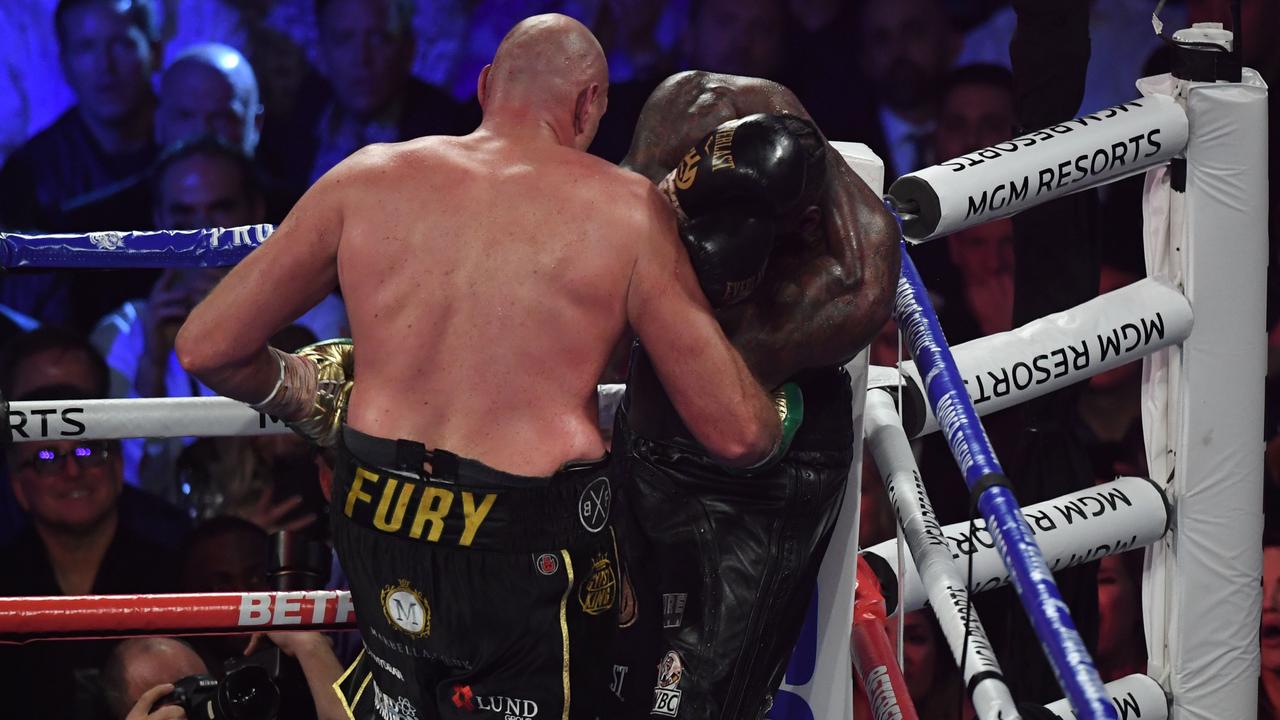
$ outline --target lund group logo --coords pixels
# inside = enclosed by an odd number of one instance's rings
[[[451,699],[455,707],[468,713],[481,712],[493,713],[505,720],[532,720],[538,716],[539,705],[533,700],[496,695],[476,695],[470,685],[454,685]]]

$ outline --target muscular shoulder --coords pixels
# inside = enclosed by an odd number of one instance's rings
[[[668,215],[674,216],[670,204],[662,195],[654,184],[638,173],[612,165],[607,165],[607,182],[599,186],[606,191],[613,208],[619,211],[619,221],[646,224],[665,221]]]
[[[736,117],[757,113],[786,112],[808,116],[795,94],[783,85],[767,79],[693,70],[675,74],[662,82],[651,96],[650,102],[671,109],[687,109],[696,116],[708,114],[725,114]]]
[[[365,146],[353,153],[325,174],[313,187],[313,191],[352,197],[372,193],[384,194],[397,188],[405,188],[410,181],[419,189],[445,173],[430,173],[431,168],[443,169],[456,161],[437,141],[442,138],[432,137],[397,143],[377,143]]]

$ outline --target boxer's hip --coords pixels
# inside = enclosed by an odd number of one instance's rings
[[[613,490],[610,474],[611,459],[568,464],[552,476],[521,476],[494,470],[477,461],[427,449],[418,443],[376,437],[345,427],[334,476],[334,511],[354,524],[376,532],[425,545],[511,552],[531,552],[590,540],[609,528]],[[430,474],[423,469],[429,462]]]
[[[612,527],[613,493],[608,460],[569,466],[549,477],[517,477],[447,453],[427,452],[420,444],[377,438],[346,428],[339,448],[331,510],[335,545],[350,583],[366,653],[339,689],[351,706],[373,707],[379,717],[467,717],[476,712],[501,709],[509,717],[584,717],[588,692],[579,693],[578,684],[603,687],[603,680],[590,679],[600,666],[615,626],[621,584]]]
[[[650,437],[632,421],[633,401],[619,410],[614,449],[622,459],[617,474],[626,511],[619,516],[630,568],[646,568],[634,576],[644,618],[661,628],[663,645],[643,659],[624,652],[620,664],[631,669],[623,702],[632,709],[619,716],[636,717],[635,693],[647,693],[643,716],[690,718],[755,718],[776,686],[809,604],[813,584],[843,497],[853,456],[852,397],[847,374],[838,369],[801,375],[806,399],[806,420],[789,453],[769,471],[747,477],[733,476],[714,463],[690,440],[681,436]],[[679,665],[679,673],[655,677],[648,667]]]

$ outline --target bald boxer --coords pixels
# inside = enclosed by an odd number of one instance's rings
[[[318,180],[265,245],[246,258],[191,314],[175,343],[182,363],[216,392],[252,403],[338,451],[331,508],[335,544],[352,589],[366,651],[338,685],[359,718],[594,717],[618,602],[619,570],[610,518],[614,488],[596,418],[596,382],[612,349],[629,326],[643,340],[667,394],[702,447],[726,467],[766,467],[786,448],[780,411],[729,343],[700,290],[678,236],[671,206],[645,178],[585,154],[606,106],[607,70],[599,44],[584,26],[561,15],[524,20],[510,32],[477,82],[484,122],[467,137],[429,137],[363,149]],[[329,342],[293,355],[267,348],[266,340],[337,285],[342,287],[359,356],[359,385],[351,386],[356,363],[349,344]]]
[[[625,534],[629,572],[636,588],[638,615],[622,635],[611,688],[624,706],[610,716],[734,720],[762,718],[780,681],[812,595],[814,581],[837,515],[854,453],[850,384],[842,366],[867,345],[890,315],[899,266],[898,229],[878,198],[823,139],[792,92],[770,81],[689,71],[665,80],[646,102],[624,165],[655,181],[675,207],[701,283],[729,337],[765,388],[792,381],[804,392],[804,419],[786,456],[774,468],[744,477],[717,464],[683,421],[661,383],[656,358],[642,337],[633,356],[627,395],[618,416],[614,448],[635,529]],[[723,283],[721,276],[743,258],[743,237],[757,238],[751,249],[768,255],[763,274],[744,284]],[[716,252],[726,236],[739,238],[733,251]]]

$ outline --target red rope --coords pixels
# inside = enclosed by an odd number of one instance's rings
[[[886,606],[878,579],[863,557],[859,556],[857,570],[857,586],[854,603],[854,615],[851,639],[851,652],[859,681],[865,690],[873,718],[899,718],[903,720],[919,720],[905,681],[895,657],[894,648],[886,632]]]
[[[152,595],[75,596],[0,598],[0,642],[17,643],[43,639],[81,639],[155,635],[238,634],[268,630],[339,630],[355,628],[354,609],[347,591],[299,591],[279,592]]]

